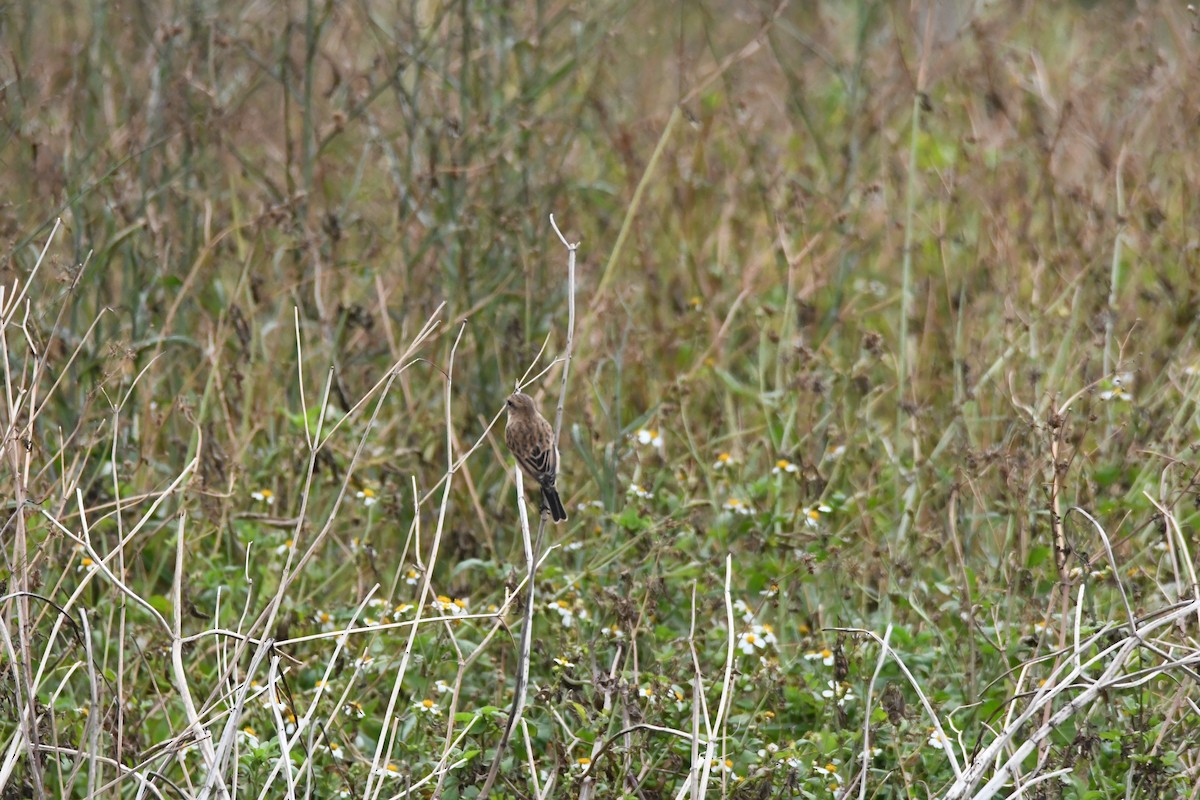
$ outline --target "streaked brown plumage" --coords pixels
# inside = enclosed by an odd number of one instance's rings
[[[527,394],[516,392],[507,399],[508,418],[505,433],[505,441],[526,475],[539,484],[543,499],[543,510],[549,510],[555,523],[568,519],[555,485],[557,474],[558,456],[553,439],[553,430],[550,424],[539,412],[532,398]]]

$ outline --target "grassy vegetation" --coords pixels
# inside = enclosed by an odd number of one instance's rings
[[[515,797],[993,797],[1155,797],[1200,795],[1196,561],[1199,278],[1196,19],[1178,3],[1022,3],[923,12],[900,3],[363,3],[76,3],[10,2],[0,16],[3,411],[3,524],[0,541],[0,797],[480,797]],[[502,444],[503,400],[522,377],[550,420],[562,401],[560,486],[571,516],[565,525],[523,527],[512,461]],[[525,672],[524,708],[501,745]]]

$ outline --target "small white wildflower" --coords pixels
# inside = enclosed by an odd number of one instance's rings
[[[247,725],[240,730],[238,736],[239,740],[251,748],[257,748],[261,745],[256,732],[251,726]]]
[[[725,501],[723,506],[724,510],[732,512],[741,515],[749,515],[754,512],[748,505],[738,498],[732,497]]]
[[[814,507],[805,507],[800,510],[806,526],[812,528],[818,528],[821,519],[821,515],[830,513],[833,510],[827,505],[821,504]]]
[[[949,746],[949,742],[945,735],[935,729],[930,729],[930,733],[928,741],[928,745],[939,750],[943,750]]]
[[[608,638],[616,640],[623,640],[625,635],[624,631],[614,626],[607,626],[601,629],[601,634]]]
[[[809,652],[804,655],[805,660],[811,661],[820,660],[824,666],[833,666],[834,662],[834,655],[832,651],[827,648],[823,648],[822,650]]]
[[[753,623],[755,616],[754,611],[750,607],[743,599],[740,598],[734,601],[734,610],[740,615],[742,620],[747,623]]]
[[[743,654],[753,654],[759,649],[765,648],[765,642],[752,631],[745,631],[738,635],[737,645]]]
[[[438,716],[441,712],[440,706],[431,699],[427,698],[413,704],[413,708],[420,713],[424,713],[433,716]]]
[[[822,459],[824,461],[836,460],[842,457],[846,451],[846,445],[838,445],[825,454]]]
[[[837,706],[841,708],[855,699],[852,687],[846,682],[836,683],[831,680],[826,683],[829,688],[821,691],[821,696],[826,699],[836,699]]]
[[[663,439],[659,431],[652,429],[640,429],[636,432],[635,437],[640,445],[649,445],[659,450],[663,449],[664,445]]]
[[[578,609],[571,603],[564,599],[548,602],[546,606],[549,610],[556,612],[560,615],[560,621],[564,628],[572,628],[576,618],[587,618],[587,612],[583,609]]]

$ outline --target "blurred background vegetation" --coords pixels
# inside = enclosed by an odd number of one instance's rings
[[[508,457],[491,422],[519,377],[560,357],[567,340],[567,258],[548,215],[579,248],[573,359],[565,402],[560,486],[572,515],[539,573],[527,730],[508,748],[497,793],[673,797],[693,761],[687,739],[644,729],[610,738],[640,721],[691,732],[695,670],[715,710],[731,636],[737,664],[711,791],[740,796],[822,796],[867,784],[872,797],[936,796],[955,776],[912,687],[890,661],[865,702],[879,647],[839,628],[886,629],[966,760],[1049,673],[1076,620],[1091,631],[1122,615],[1121,586],[1140,614],[1191,596],[1185,540],[1196,520],[1197,240],[1196,18],[1179,3],[355,2],[5,3],[0,14],[0,284],[28,289],[29,307],[5,308],[5,512],[2,613],[9,634],[0,662],[0,796],[135,796],[140,785],[113,764],[156,770],[162,793],[197,794],[205,772],[169,667],[171,639],[59,525],[86,537],[126,587],[169,619],[181,602],[183,633],[245,629],[280,595],[272,636],[285,641],[346,626],[363,600],[374,623],[411,615],[428,561],[447,463],[476,448],[454,476],[429,592],[475,614],[503,604],[525,572]],[[283,717],[250,702],[239,722],[238,793],[283,797],[278,764],[289,713],[302,716],[320,680],[332,688],[289,758],[315,797],[362,796],[382,736],[384,793],[475,797],[510,704],[520,614],[507,608],[497,635],[485,617],[419,628],[392,722],[385,715],[409,629],[354,634],[335,657],[333,635],[280,646],[289,689]],[[1072,770],[1042,796],[1148,796],[1198,787],[1195,689],[1164,678],[1131,687],[1067,723],[1024,767]],[[231,636],[189,641],[182,657],[202,717],[219,739],[236,681],[268,681]],[[559,364],[531,385],[548,417],[558,402]],[[51,633],[60,613],[89,617],[89,641]],[[310,451],[328,376],[330,439]],[[1074,505],[1097,517],[1114,543],[1115,565]],[[729,631],[723,593],[728,552],[738,613]],[[34,693],[42,752],[30,755],[27,695]],[[285,560],[320,542],[293,581],[281,582]],[[881,751],[860,771],[865,722]],[[448,454],[445,384],[454,358]],[[430,317],[437,329],[407,353]]]

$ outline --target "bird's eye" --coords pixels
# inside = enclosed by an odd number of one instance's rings
[[[506,400],[506,405],[510,408],[514,408],[515,404],[511,397]]]

